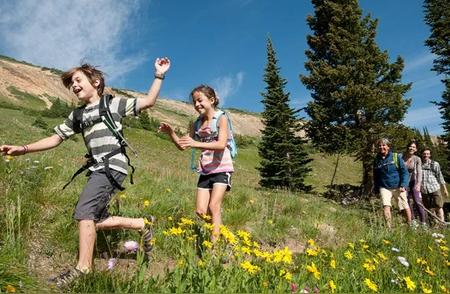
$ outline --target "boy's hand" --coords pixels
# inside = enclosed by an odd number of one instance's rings
[[[163,122],[161,122],[159,128],[158,127],[158,132],[165,133],[170,135],[173,131],[172,127],[167,123]]]
[[[169,69],[171,64],[169,58],[165,57],[161,58],[157,58],[155,61],[155,67],[156,73],[162,74],[164,75]]]
[[[3,155],[11,155],[13,156],[22,155],[26,153],[26,148],[23,146],[7,145],[4,145],[0,146],[0,151],[2,154]]]

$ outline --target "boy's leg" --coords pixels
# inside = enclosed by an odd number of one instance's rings
[[[96,224],[96,228],[99,230],[121,229],[127,229],[140,230],[144,228],[145,223],[143,218],[131,218],[115,216],[112,216],[99,223]]]
[[[212,218],[213,230],[212,240],[215,241],[218,237],[220,234],[220,225],[222,224],[221,213],[221,207],[224,196],[227,189],[227,185],[219,184],[215,184],[213,187],[209,204],[209,209],[211,213]]]
[[[76,268],[81,271],[86,273],[92,271],[92,266],[93,254],[96,237],[96,231],[95,224],[93,220],[80,220],[79,223],[79,260]]]
[[[383,206],[383,211],[386,224],[388,228],[391,228],[391,208],[392,192],[389,190],[384,188],[380,188],[380,194]]]
[[[383,207],[384,216],[386,223],[387,227],[390,228],[391,228],[391,207],[386,205],[386,206]]]

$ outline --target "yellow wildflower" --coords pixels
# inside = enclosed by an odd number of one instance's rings
[[[14,293],[16,292],[16,288],[13,286],[9,284],[6,286],[6,292],[9,293]]]
[[[344,254],[345,258],[349,259],[347,260],[351,260],[353,259],[353,255],[351,251],[346,251]]]
[[[431,276],[435,276],[435,273],[431,270],[429,266],[427,264],[425,271],[427,274]]]
[[[273,225],[273,220],[270,219],[266,222],[271,225],[272,223]]]
[[[267,288],[269,286],[269,282],[265,280],[265,281],[262,282],[262,286],[265,288]]]
[[[317,256],[319,253],[320,252],[316,249],[308,248],[306,251],[307,255],[310,256]]]
[[[238,241],[237,240],[235,236],[226,226],[222,225],[220,227],[220,233],[224,236],[228,243],[232,244],[233,245],[237,244]]]
[[[253,241],[253,247],[258,248],[260,248],[260,245],[255,241]]]
[[[198,268],[199,267],[203,267],[205,264],[205,262],[201,259],[199,259],[197,263]]]
[[[182,221],[178,223],[180,226],[185,225],[185,226],[189,226],[194,224],[194,221],[188,218],[186,218],[182,217],[181,220]]]
[[[408,290],[413,291],[416,289],[416,285],[414,281],[413,282],[409,276],[404,278],[404,281]]]
[[[432,293],[432,288],[430,286],[423,282],[421,282],[421,288],[423,293]]]
[[[315,241],[313,239],[309,239],[307,242],[309,245],[310,246],[312,247],[315,246]]]
[[[143,207],[148,207],[150,205],[150,201],[149,200],[145,200],[143,204],[145,206]]]
[[[206,240],[204,241],[203,241],[202,245],[207,248],[210,249],[212,248],[213,244],[212,242]]]
[[[337,287],[336,286],[335,282],[333,280],[329,280],[328,284],[329,288],[331,291],[331,293],[335,293]]]
[[[450,292],[444,285],[440,285],[440,289],[442,293],[450,293]]]
[[[207,214],[202,214],[201,213],[200,218],[205,221],[209,221],[213,218],[209,215]]]
[[[212,231],[213,229],[213,225],[210,223],[204,223],[203,226],[205,229]]]
[[[260,271],[261,270],[260,267],[256,266],[257,265],[252,265],[249,261],[245,261],[240,264],[243,269],[244,269],[251,274],[254,274]]]
[[[388,245],[392,243],[388,240],[384,239],[383,242],[385,245]]]
[[[313,274],[314,278],[316,278],[318,281],[320,278],[321,273],[320,272],[315,265],[313,261],[311,264],[312,265],[307,265],[306,270],[307,268],[307,271]]]
[[[250,204],[254,204],[254,199],[250,199],[249,202]]]
[[[446,246],[441,246],[443,245],[439,246],[441,250],[441,251],[448,252],[449,250],[450,249]]]
[[[287,281],[291,281],[292,279],[292,273],[288,272],[286,272],[284,276],[284,277]]]
[[[188,242],[189,240],[191,242],[195,240],[195,237],[193,236],[189,236],[186,238]]]
[[[450,267],[450,261],[446,260],[445,262],[447,267]]]
[[[163,230],[163,234],[164,236],[168,236],[170,234],[169,231],[165,230]]]
[[[369,248],[369,245],[365,244],[363,244],[362,247],[365,251],[366,250]]]
[[[364,265],[363,263],[363,268],[365,269],[369,272],[371,272],[375,270],[376,268],[375,264],[369,259],[366,259]]]
[[[368,278],[367,277],[364,281],[364,282],[369,289],[374,292],[378,292],[378,286],[372,281]]]
[[[169,233],[172,235],[180,235],[184,233],[184,230],[182,228],[178,227],[173,227],[169,229]]]
[[[331,259],[330,263],[330,267],[334,269],[336,269],[336,261],[333,257],[333,259]]]
[[[119,198],[122,199],[126,199],[127,197],[128,196],[124,193],[119,193]]]
[[[170,221],[174,220],[173,219],[173,217],[169,216],[168,219]]]
[[[166,192],[171,193],[173,191],[169,188],[166,188]]]
[[[388,259],[382,252],[378,252],[377,255],[382,261],[386,261]]]
[[[251,255],[251,251],[252,252],[250,248],[246,246],[242,246],[244,247],[241,247],[241,250],[244,254]]]
[[[184,259],[180,259],[177,261],[177,265],[180,267],[183,267],[185,264],[185,260]]]
[[[348,242],[348,247],[350,247],[352,249],[356,248],[355,247],[354,243],[350,242],[349,244]]]
[[[144,224],[147,225],[153,225],[153,222],[149,221],[148,219],[144,217]]]
[[[417,264],[420,265],[427,265],[427,261],[425,259],[421,258],[417,258],[416,261]]]
[[[273,260],[275,263],[279,263],[282,262],[287,264],[291,264],[292,262],[292,253],[287,246],[284,249],[280,250],[276,250],[273,254]]]
[[[14,158],[14,156],[8,155],[5,156],[5,161],[8,162],[13,160]]]

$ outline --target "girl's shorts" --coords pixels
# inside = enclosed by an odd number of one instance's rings
[[[229,172],[219,172],[221,173],[216,173],[204,175],[200,175],[199,180],[197,186],[198,189],[203,189],[212,190],[214,185],[226,185],[227,187],[226,191],[230,191],[231,189],[231,173]]]
[[[82,220],[93,220],[97,223],[102,221],[109,217],[108,208],[111,197],[117,190],[110,182],[104,170],[99,170],[91,173],[77,204],[74,213],[74,218],[79,221]],[[111,174],[118,183],[121,184],[127,175],[114,170],[110,170]]]

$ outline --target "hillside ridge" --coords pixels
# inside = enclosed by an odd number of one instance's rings
[[[0,56],[0,102],[11,104],[26,108],[38,108],[40,109],[49,108],[57,98],[69,104],[76,104],[77,100],[76,96],[63,86],[59,76],[60,70],[38,66],[22,61],[18,61],[6,56]],[[188,126],[190,121],[194,120],[197,115],[192,105],[184,102],[164,97],[160,97],[154,107],[149,110],[150,116],[162,121],[166,121],[183,131],[187,131]],[[260,131],[263,127],[260,116],[256,114],[232,109],[234,110],[227,110],[230,114],[234,129],[235,134],[251,136],[255,137],[260,136]],[[113,94],[115,96],[135,97],[140,98],[146,95],[130,89],[118,89],[106,87],[105,92]],[[29,100],[33,100],[32,104]]]

